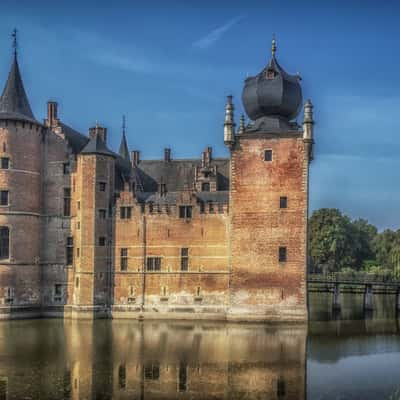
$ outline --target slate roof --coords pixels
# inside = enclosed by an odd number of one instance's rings
[[[137,171],[142,184],[144,192],[157,192],[159,183],[166,183],[167,192],[181,191],[188,187],[192,189],[195,178],[195,167],[201,167],[201,159],[181,159],[168,161],[160,160],[143,160],[138,164]],[[216,158],[211,161],[210,167],[217,166],[217,190],[229,190],[229,159],[221,158]]]
[[[60,127],[61,127],[66,139],[71,147],[73,152],[76,154],[80,152],[86,145],[89,141],[88,137],[80,133],[69,126],[61,122],[59,122]]]
[[[102,139],[101,136],[97,134],[92,137],[87,144],[82,150],[81,153],[84,154],[98,154],[111,156],[116,158],[116,154],[110,150],[108,148]]]
[[[2,96],[0,98],[0,119],[20,120],[40,124],[36,120],[32,112],[24,87],[19,68],[17,57],[15,55]]]

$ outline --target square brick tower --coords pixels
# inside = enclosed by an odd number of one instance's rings
[[[252,122],[246,127],[242,116],[238,132],[234,132],[232,97],[228,97],[224,129],[224,140],[231,152],[230,219],[230,303],[229,318],[236,319],[278,320],[307,320],[306,289],[308,190],[309,164],[312,157],[313,131],[312,104],[308,100],[304,107],[305,115],[303,129],[294,121],[302,105],[302,95],[299,76],[286,73],[280,66],[275,58],[276,46],[273,40],[271,61],[257,76],[246,78],[242,96],[244,108]]]

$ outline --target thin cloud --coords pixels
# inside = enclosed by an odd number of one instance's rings
[[[245,17],[242,16],[237,16],[229,21],[223,25],[213,30],[202,38],[192,43],[192,46],[198,48],[203,49],[207,48],[211,46],[215,43],[227,32],[235,25],[239,22]]]

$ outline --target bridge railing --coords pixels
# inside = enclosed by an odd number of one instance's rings
[[[356,271],[351,273],[343,272],[338,272],[326,274],[312,273],[307,273],[307,278],[309,282],[316,281],[336,282],[339,281],[353,282],[364,283],[374,282],[385,283],[400,283],[400,281],[391,276],[386,275],[369,273],[363,272],[358,272]]]

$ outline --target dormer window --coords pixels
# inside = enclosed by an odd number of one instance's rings
[[[267,79],[274,79],[276,75],[276,73],[272,68],[268,68],[265,74],[265,75]]]
[[[201,191],[205,192],[209,192],[210,190],[210,183],[208,182],[203,182],[201,186]]]

